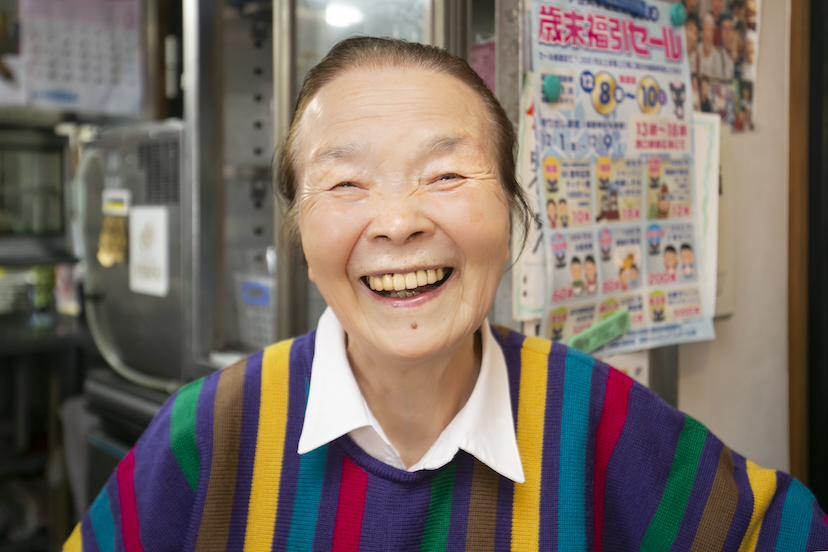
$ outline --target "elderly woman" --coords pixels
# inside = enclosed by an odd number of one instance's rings
[[[337,550],[770,550],[802,550],[828,546],[825,518],[806,488],[786,474],[762,469],[729,450],[695,420],[672,409],[624,375],[580,352],[488,325],[486,318],[509,255],[510,234],[526,222],[527,206],[514,177],[514,135],[501,106],[466,63],[436,48],[387,39],[359,38],[342,41],[308,74],[281,156],[279,188],[290,204],[284,233],[299,236],[310,274],[329,305],[315,332],[270,347],[229,368],[182,388],[165,406],[110,479],[65,546],[66,551]]]

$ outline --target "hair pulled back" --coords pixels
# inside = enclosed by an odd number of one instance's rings
[[[296,201],[299,173],[297,150],[297,136],[302,117],[308,105],[324,86],[349,71],[370,69],[379,70],[390,67],[423,69],[457,78],[473,90],[485,104],[494,144],[499,180],[508,201],[513,227],[517,226],[524,241],[532,218],[532,212],[515,175],[515,158],[517,151],[517,141],[513,127],[502,107],[481,78],[464,60],[437,47],[388,38],[356,37],[338,42],[321,61],[308,72],[299,95],[289,129],[274,161],[278,196],[287,208],[281,224],[281,242],[284,248],[297,245],[300,239],[296,217]]]

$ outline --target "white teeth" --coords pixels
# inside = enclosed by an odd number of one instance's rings
[[[446,273],[442,268],[429,270],[420,270],[404,274],[400,273],[386,274],[382,276],[367,276],[367,283],[372,290],[390,292],[388,297],[411,297],[418,293],[405,290],[413,290],[422,286],[433,284],[443,279]]]

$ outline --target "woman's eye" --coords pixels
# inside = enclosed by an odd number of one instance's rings
[[[455,179],[462,178],[458,175],[453,173],[449,173],[441,176],[436,180],[441,181],[447,181]]]
[[[344,182],[341,182],[335,185],[332,189],[341,188],[352,188],[357,186],[352,182],[346,182],[348,181]]]

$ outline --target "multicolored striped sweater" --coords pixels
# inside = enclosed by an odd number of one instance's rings
[[[165,405],[132,451],[126,456],[63,547],[66,552],[140,552],[230,550],[445,551],[477,550],[666,551],[814,551],[828,548],[828,520],[804,486],[784,473],[762,469],[726,447],[696,420],[673,409],[625,375],[584,354],[561,345],[499,329],[493,330],[507,361],[517,440],[527,482],[515,484],[462,451],[446,466],[436,471],[404,472],[368,456],[347,435],[302,456],[296,453],[308,393],[315,332],[292,341],[276,344],[238,364],[181,388]]]

